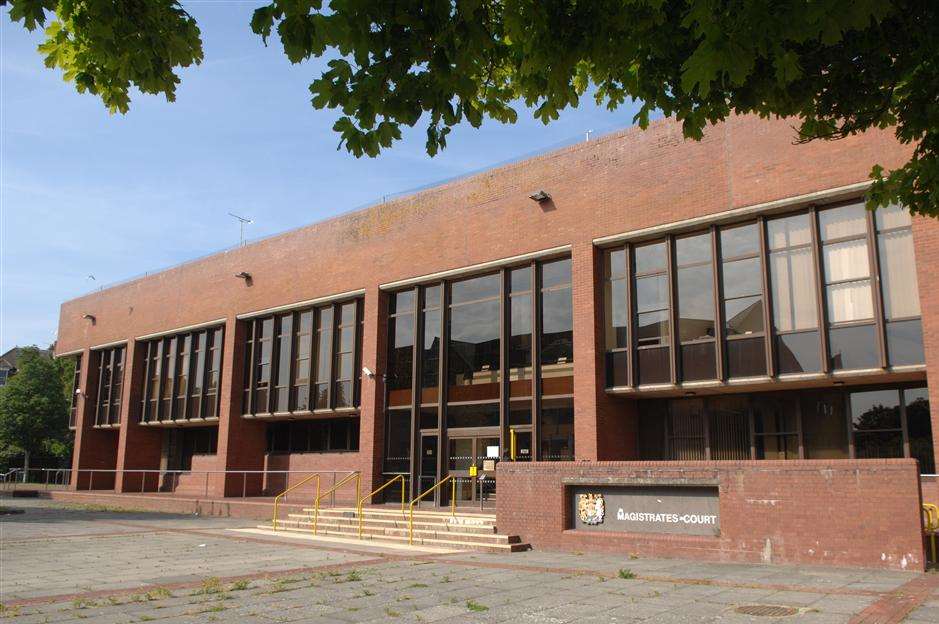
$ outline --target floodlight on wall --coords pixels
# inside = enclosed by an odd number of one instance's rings
[[[246,280],[246,281],[250,280],[252,276],[249,272],[243,271],[235,275],[235,277]]]
[[[374,379],[375,375],[376,374],[367,367],[363,366],[362,371],[365,376],[371,379]]]
[[[85,319],[90,320],[92,325],[96,325],[96,318],[94,315],[85,313],[87,314],[83,314],[82,318]]]
[[[551,200],[551,195],[543,190],[539,190],[529,195],[529,198],[538,203],[542,203]]]

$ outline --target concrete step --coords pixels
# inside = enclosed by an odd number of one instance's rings
[[[463,532],[481,534],[496,534],[496,527],[491,524],[464,524],[459,522],[439,521],[431,521],[415,519],[413,523],[413,527],[428,530],[432,530],[452,532]],[[385,529],[408,528],[408,520],[406,516],[394,518],[374,518],[364,515],[362,523],[363,527],[369,527],[377,529]],[[357,529],[359,525],[358,518],[354,517],[327,515],[322,514],[318,517],[320,523],[328,521],[335,524],[351,526]],[[292,513],[286,515],[286,520],[300,522],[312,522],[312,514],[302,514]],[[279,518],[279,522],[284,520]]]
[[[460,522],[470,523],[475,522],[483,523],[487,521],[494,523],[496,519],[496,514],[481,513],[462,511],[458,508],[456,515]],[[402,513],[400,509],[388,508],[364,507],[363,512],[366,516],[383,517],[400,517]],[[451,518],[451,511],[426,510],[415,508],[414,513],[414,518]],[[320,507],[319,512],[321,517],[325,514],[348,515],[355,515],[358,511],[353,507]],[[311,507],[306,507],[302,511],[311,513],[315,510]]]
[[[464,536],[457,535],[458,539],[452,534],[442,537],[429,537],[415,533],[413,543],[419,546],[429,546],[483,552],[515,552],[530,549],[530,545],[521,543],[516,536],[486,536],[491,540],[496,537],[505,539],[484,542],[467,540]],[[380,533],[370,534],[363,534],[363,540],[378,542],[383,541],[400,544],[407,544],[408,538],[405,530],[404,535],[392,535]],[[342,538],[358,538],[358,533],[353,531],[331,528],[320,528],[316,534],[320,536],[334,536]],[[285,526],[278,522],[277,532],[310,533],[311,527],[295,527]],[[274,532],[270,524],[258,525],[258,529]],[[477,538],[482,536],[470,534]]]
[[[502,535],[495,533],[480,533],[440,530],[414,527],[414,536],[423,538],[453,540],[480,543],[509,544],[520,541],[518,536]],[[362,536],[382,537],[386,536],[396,538],[407,539],[408,533],[407,527],[374,527],[362,526]],[[358,537],[359,533],[358,525],[346,524],[339,524],[321,521],[317,524],[316,531],[317,535],[326,531]],[[278,520],[277,527],[299,529],[313,533],[313,523],[308,521]]]

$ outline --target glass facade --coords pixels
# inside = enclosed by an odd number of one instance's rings
[[[80,382],[83,358],[81,354],[74,357],[74,370],[71,388],[69,411],[69,429],[75,429],[77,424],[77,409],[80,398]]]
[[[359,447],[359,418],[347,418],[338,418],[272,422],[267,424],[267,452],[273,454],[296,453],[321,453],[357,451]]]
[[[120,424],[123,389],[125,346],[121,345],[100,350],[92,351],[92,365],[95,369],[97,380],[96,387],[91,390],[96,398],[95,403],[94,427],[105,427],[116,426]]]
[[[705,398],[654,399],[638,401],[641,459],[662,460],[834,459],[910,457],[918,459],[922,473],[931,475],[935,471],[928,394],[924,386],[896,385],[841,389],[802,390],[714,396]]]
[[[221,325],[157,338],[140,342],[136,347],[142,355],[141,361],[142,389],[139,410],[139,421],[147,424],[212,420],[218,419],[220,394],[220,378],[224,331]]]
[[[542,459],[573,460],[573,314],[570,258],[561,258],[508,267],[491,273],[430,284],[392,293],[388,297],[388,338],[384,473],[394,474],[414,473],[429,484],[449,470],[468,471],[468,466],[449,469],[451,449],[477,449],[464,454],[472,464],[477,455],[483,459],[510,457],[509,438],[541,440],[536,452],[526,443],[527,458],[537,453]],[[412,458],[412,448],[421,448],[421,459]],[[437,458],[438,448],[449,455]]]
[[[877,369],[925,364],[910,215],[898,206],[870,212],[858,201],[772,217],[635,243],[604,251],[606,372],[608,388],[638,388],[661,385]]]
[[[247,320],[244,346],[244,386],[242,390],[242,414],[253,417],[279,417],[340,410],[353,410],[359,406],[362,324],[361,299],[354,299],[317,307],[300,309]]]

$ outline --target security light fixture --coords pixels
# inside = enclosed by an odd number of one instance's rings
[[[90,320],[92,325],[96,325],[96,318],[94,315],[85,313],[87,314],[83,314],[82,318],[85,319]]]
[[[542,203],[551,200],[551,195],[544,190],[539,190],[529,195],[529,198],[538,203]]]
[[[235,277],[246,280],[250,280],[252,276],[249,272],[243,271],[235,275]]]
[[[371,379],[374,379],[375,375],[376,374],[367,367],[363,366],[362,371],[364,375]]]

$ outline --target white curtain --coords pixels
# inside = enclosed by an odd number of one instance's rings
[[[822,241],[830,240],[855,235],[859,235],[867,233],[866,214],[864,204],[860,203],[841,207],[823,210],[819,212],[819,227]]]
[[[840,243],[824,246],[824,257],[826,281],[830,283],[853,279],[866,278],[870,276],[870,267],[867,243],[863,238]]]
[[[887,320],[920,315],[920,304],[911,230],[904,230],[879,235],[879,254],[885,313]]]
[[[873,306],[869,279],[856,282],[850,282],[834,285],[828,287],[828,299],[829,321],[833,323],[871,319],[873,318]]]
[[[778,331],[809,329],[817,327],[814,266],[811,249],[806,248],[772,253],[770,259],[774,320],[775,326]]]

